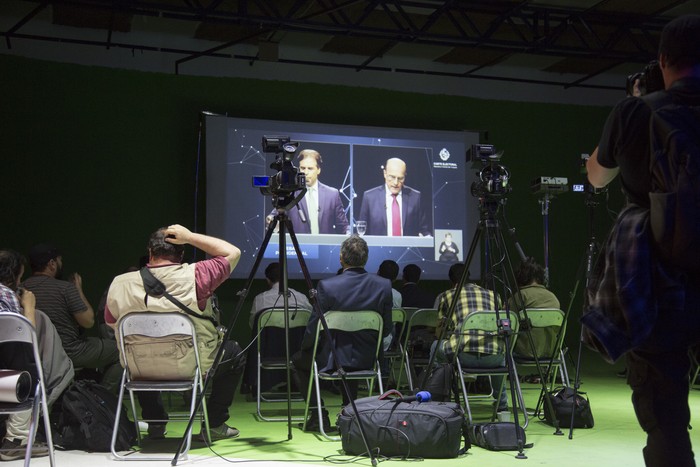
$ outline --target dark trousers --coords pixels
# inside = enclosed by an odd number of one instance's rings
[[[69,355],[76,369],[99,369],[102,374],[100,383],[114,393],[118,393],[121,378],[123,370],[119,361],[119,353],[115,339],[92,337],[87,337],[83,341],[80,352]]]
[[[239,344],[234,341],[225,341],[224,346],[224,353],[212,381],[209,383],[211,387],[211,394],[207,398],[207,410],[210,426],[215,427],[220,426],[229,419],[228,410],[233,400],[234,394],[242,375],[244,371],[246,358]],[[142,409],[142,415],[143,419],[167,420],[168,416],[158,392],[138,392],[137,396]]]
[[[643,451],[646,466],[659,466],[689,467],[695,465],[689,433],[690,412],[688,403],[690,360],[688,352],[690,347],[700,342],[700,286],[688,285],[684,287],[669,288],[667,293],[658,293],[658,318],[650,336],[642,345],[626,355],[628,374],[627,380],[632,390],[632,401],[639,424],[647,434],[647,443]]]
[[[312,371],[312,353],[310,349],[308,350],[301,350],[297,352],[292,356],[292,360],[294,367],[294,376],[297,387],[301,393],[302,397],[306,398],[309,388],[310,378]],[[348,388],[349,396],[343,388],[341,392],[343,399],[343,405],[349,404],[351,400],[357,399],[358,385],[358,380],[346,380]],[[312,391],[310,407],[316,407],[314,394]],[[344,370],[351,371],[350,367]],[[312,390],[314,389],[312,385]]]

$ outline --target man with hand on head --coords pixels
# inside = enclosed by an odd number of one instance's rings
[[[239,430],[226,424],[235,390],[245,365],[245,357],[239,345],[233,341],[222,341],[222,337],[213,321],[214,313],[211,301],[214,291],[227,279],[239,260],[241,250],[224,240],[193,232],[182,226],[176,224],[158,230],[151,235],[148,244],[149,261],[147,265],[148,271],[165,285],[166,291],[197,316],[192,318],[197,336],[200,361],[204,371],[209,371],[217,354],[220,344],[224,346],[223,356],[214,376],[211,394],[207,399],[207,409],[210,426],[211,440],[234,438],[239,435]],[[105,308],[105,322],[116,327],[119,319],[126,314],[148,311],[157,312],[185,312],[166,297],[148,296],[140,270],[116,276],[110,287]],[[168,416],[157,393],[149,392],[138,393],[144,419],[167,420]],[[205,252],[210,258],[191,264],[183,263],[184,246],[188,244]],[[162,438],[165,433],[165,423],[149,423],[148,431],[151,438]]]

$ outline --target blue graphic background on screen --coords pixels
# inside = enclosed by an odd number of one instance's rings
[[[465,161],[466,148],[479,141],[477,133],[346,126],[290,122],[236,119],[222,116],[207,116],[206,121],[207,195],[207,233],[227,239],[242,250],[242,258],[231,277],[247,278],[265,236],[265,216],[274,212],[271,197],[262,195],[252,182],[254,176],[273,175],[277,172],[269,167],[276,155],[261,153],[261,143],[263,135],[289,135],[292,141],[300,142],[298,151],[314,148],[322,154],[323,163],[318,181],[339,189],[350,226],[359,212],[364,191],[384,184],[382,168],[388,158],[399,157],[407,163],[406,185],[420,191],[422,202],[429,207],[431,229],[460,230],[463,234],[461,245],[468,246],[477,227],[479,215],[477,200],[471,196],[469,190],[476,173]],[[418,264],[424,271],[422,278],[446,280],[449,265],[435,260],[434,247],[371,246],[366,270],[374,273],[383,259],[394,259],[402,267],[410,263]],[[306,240],[300,245],[313,280],[335,274],[339,267],[339,248],[345,236],[337,235],[337,243],[321,245]],[[276,258],[269,252],[279,250],[275,234],[257,276],[261,278],[264,265]],[[302,278],[301,270],[295,257],[289,264],[290,278]],[[478,253],[469,270],[479,273]],[[294,166],[299,167],[295,157]]]

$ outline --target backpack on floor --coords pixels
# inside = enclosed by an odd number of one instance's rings
[[[74,382],[63,394],[56,429],[57,435],[54,441],[57,446],[67,450],[82,450],[90,452],[109,452],[113,430],[118,398],[106,388],[93,381],[80,380]],[[128,450],[135,443],[137,434],[134,423],[127,418],[126,409],[122,407],[116,442],[116,451]]]

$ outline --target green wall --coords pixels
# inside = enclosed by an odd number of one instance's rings
[[[80,271],[88,298],[94,307],[113,276],[136,262],[144,252],[147,235],[157,227],[176,222],[195,228],[195,187],[199,112],[205,110],[237,117],[448,130],[480,130],[483,143],[491,143],[505,152],[502,162],[511,172],[513,189],[505,209],[509,221],[526,253],[543,260],[543,220],[537,196],[531,194],[530,182],[538,176],[568,177],[571,183],[582,183],[584,177],[579,171],[579,154],[593,150],[609,108],[600,107],[499,101],[338,86],[227,78],[191,77],[64,64],[0,55],[0,104],[2,111],[0,133],[3,156],[2,209],[4,221],[0,244],[26,253],[32,244],[48,240],[63,249],[66,272]],[[582,194],[564,193],[553,200],[550,207],[550,254],[551,286],[565,308],[588,243],[588,212]],[[220,290],[224,311],[231,313],[245,281],[229,281]],[[603,240],[609,220],[604,202],[594,210],[599,238]],[[247,315],[236,325],[236,338],[248,340]],[[200,182],[199,231],[204,230],[203,178]],[[258,280],[251,290],[242,313],[247,314],[252,297],[264,287]],[[436,292],[449,286],[446,280],[425,283]],[[620,205],[617,186],[612,188],[611,210]],[[582,306],[577,299],[571,317],[576,322]],[[305,291],[304,285],[293,281],[292,286]]]

